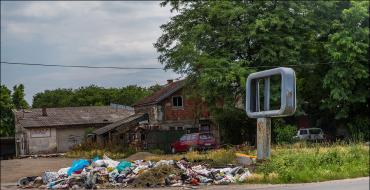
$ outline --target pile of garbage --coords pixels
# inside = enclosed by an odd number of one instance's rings
[[[27,188],[32,187],[37,188],[60,189],[79,189],[84,188],[88,189],[103,188],[145,187],[162,187],[166,186],[179,187],[193,186],[215,184],[220,184],[225,185],[241,181],[245,181],[251,174],[248,169],[240,166],[236,166],[219,168],[213,168],[209,167],[205,164],[194,165],[184,158],[178,161],[170,160],[161,160],[157,162],[151,161],[138,160],[131,162],[123,160],[119,162],[111,159],[107,156],[103,156],[103,160],[97,157],[93,159],[89,160],[84,159],[74,160],[70,168],[62,168],[58,171],[45,171],[42,176],[25,177],[18,180],[18,185],[22,188]]]

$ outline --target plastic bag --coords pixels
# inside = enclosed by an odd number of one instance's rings
[[[59,176],[66,175],[67,175],[67,173],[70,167],[66,168],[63,168],[59,169],[57,173],[58,173]]]
[[[93,161],[91,162],[94,162],[101,159],[99,158],[101,157],[97,156],[91,160]]]
[[[72,166],[69,168],[67,172],[68,176],[69,176],[73,173],[79,171],[80,171],[87,166],[91,165],[90,164],[87,160],[81,159],[79,160],[75,160],[72,162]]]
[[[45,184],[50,182],[55,181],[58,179],[59,175],[57,172],[51,172],[47,171],[43,173],[42,178],[44,184],[45,182]]]
[[[131,165],[131,162],[128,162],[123,160],[117,165],[116,169],[117,169],[119,173],[127,168],[131,167],[132,163]]]

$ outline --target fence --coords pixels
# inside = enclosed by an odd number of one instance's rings
[[[1,137],[0,140],[0,153],[1,151],[0,158],[1,160],[5,159],[9,159],[10,158],[15,157],[15,138],[13,137]]]
[[[159,131],[151,131],[147,134],[146,139],[146,143],[145,148],[148,149],[159,149],[164,151],[167,153],[171,152],[171,149],[170,144],[180,139],[180,137],[186,133],[186,131],[184,130],[177,130],[161,131],[157,130]]]

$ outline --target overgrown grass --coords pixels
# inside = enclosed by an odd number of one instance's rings
[[[99,146],[94,143],[84,143],[75,147],[70,151],[66,153],[66,157],[75,158],[92,158],[96,156],[102,157],[104,154],[113,159],[122,159],[127,157],[135,153],[136,152],[134,149],[130,148],[126,148],[114,145],[108,145],[104,147]]]
[[[361,144],[336,144],[332,145],[326,144],[305,144],[299,143],[291,146],[276,146],[272,151],[272,156],[270,160],[262,163],[258,163],[253,177],[248,180],[249,183],[290,183],[313,182],[338,179],[360,177],[369,175],[369,147]]]
[[[235,150],[231,149],[219,149],[215,150],[211,150],[206,152],[201,152],[195,151],[189,152],[182,154],[164,155],[160,155],[152,156],[145,158],[148,160],[156,161],[163,160],[179,160],[183,158],[185,158],[191,162],[206,162],[206,163],[216,167],[221,166],[225,166],[229,164],[234,164],[235,162]]]

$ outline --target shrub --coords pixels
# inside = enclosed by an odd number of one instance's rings
[[[297,127],[292,125],[278,125],[273,127],[273,132],[275,137],[274,142],[278,144],[286,144],[293,143],[294,141],[293,137],[294,137],[297,131]]]

